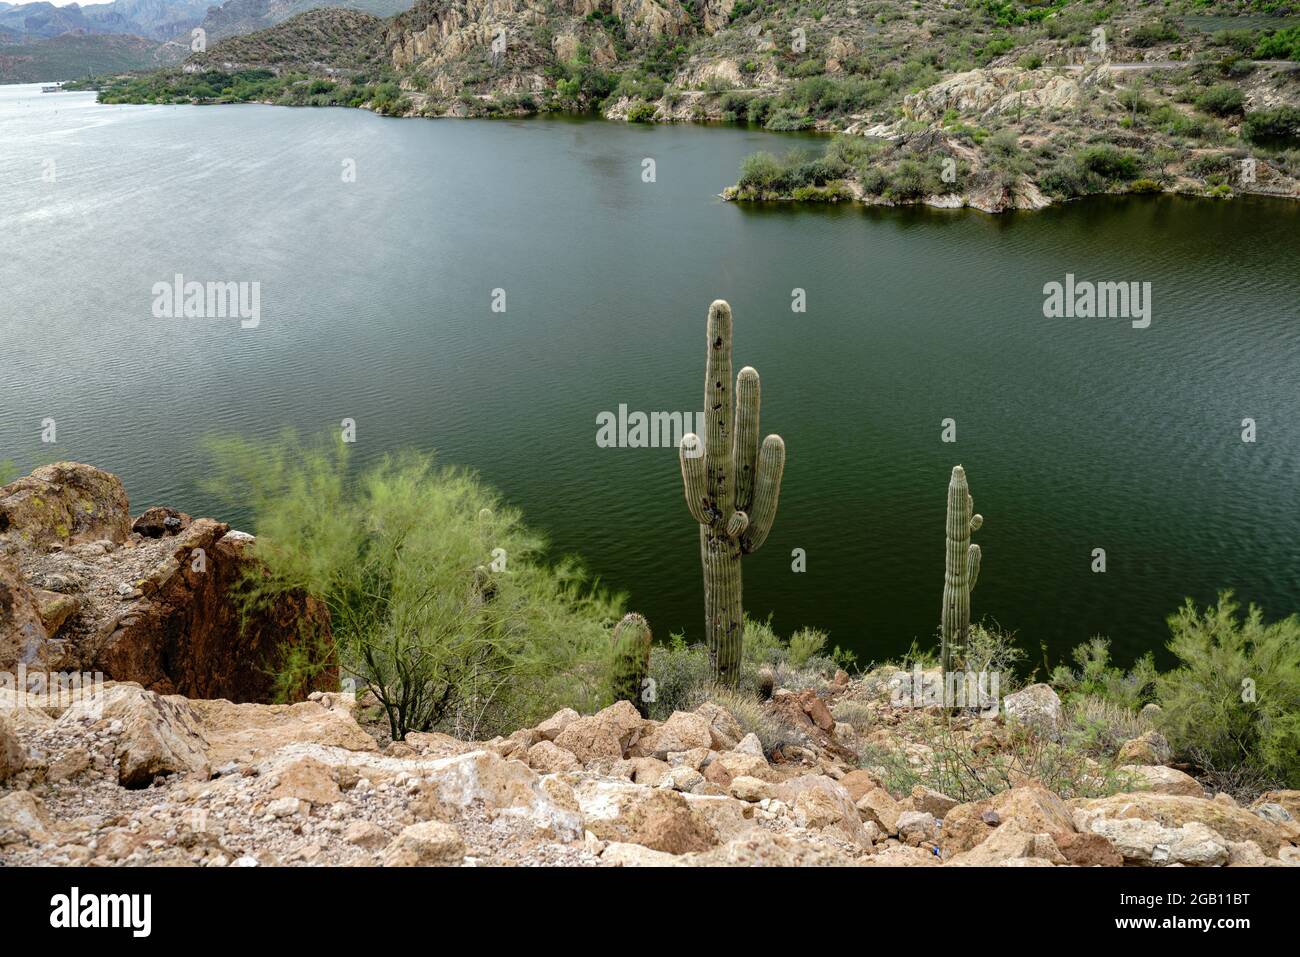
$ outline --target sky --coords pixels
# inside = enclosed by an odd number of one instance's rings
[[[70,5],[75,2],[77,2],[84,7],[102,3],[112,2],[112,0],[46,0],[53,5],[61,7]],[[33,0],[5,0],[12,5],[20,5],[24,2],[33,2]]]

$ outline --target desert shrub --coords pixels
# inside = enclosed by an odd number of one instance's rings
[[[911,158],[905,158],[896,165],[890,175],[889,183],[884,190],[884,195],[893,202],[915,201],[929,195],[946,192],[946,188],[936,168]]]
[[[1103,695],[1079,693],[1067,697],[1063,710],[1066,735],[1087,752],[1099,755],[1114,755],[1124,743],[1150,730],[1151,723],[1129,707]]]
[[[1157,674],[1152,656],[1148,653],[1139,658],[1131,670],[1126,671],[1110,664],[1110,642],[1105,638],[1098,636],[1075,648],[1071,654],[1076,667],[1059,666],[1052,671],[1049,682],[1063,693],[1097,697],[1133,713],[1154,699]]]
[[[738,183],[740,187],[762,190],[779,188],[785,173],[785,167],[775,155],[765,151],[761,151],[748,156],[742,161],[740,178]]]
[[[1289,106],[1280,106],[1269,110],[1255,111],[1247,114],[1242,127],[1243,136],[1255,142],[1266,142],[1300,137],[1300,108]]]
[[[1145,48],[1157,45],[1161,43],[1176,41],[1180,36],[1178,25],[1171,20],[1161,20],[1142,24],[1135,28],[1128,38],[1128,44],[1140,48]]]
[[[906,794],[917,784],[930,787],[964,803],[985,799],[1033,779],[1065,799],[1098,797],[1123,791],[1128,783],[1115,773],[1108,761],[1095,759],[1079,736],[1064,735],[1055,740],[1017,723],[1006,728],[1003,742],[996,748],[977,747],[978,737],[956,729],[943,718],[915,723],[910,730],[911,737],[931,750],[927,762],[912,764],[903,750],[870,745],[862,749],[858,758],[861,766],[883,772],[886,788],[893,794]]]
[[[970,626],[964,650],[956,662],[957,669],[968,673],[998,675],[1000,694],[1005,695],[1017,691],[1017,674],[1027,655],[1017,644],[1015,634],[1003,630],[995,625],[980,623]]]
[[[1078,162],[1083,169],[1106,180],[1119,181],[1127,181],[1137,178],[1142,168],[1137,154],[1108,144],[1096,144],[1082,148],[1076,156]]]
[[[785,723],[764,704],[756,694],[749,690],[735,689],[708,683],[696,687],[687,700],[685,710],[694,710],[707,701],[726,709],[737,721],[743,733],[755,733],[767,754],[784,744],[807,745],[807,739],[801,732]]]
[[[1229,591],[1222,593],[1214,607],[1200,611],[1190,599],[1169,621],[1172,636],[1167,647],[1180,661],[1180,666],[1157,680],[1162,726],[1174,747],[1216,768],[1252,768],[1285,781],[1288,787],[1300,787],[1300,619],[1295,615],[1267,624],[1260,609],[1251,605],[1243,616]]]
[[[814,125],[814,119],[793,109],[784,107],[775,110],[768,116],[764,125],[767,130],[782,132],[791,132],[809,129]]]
[[[1231,155],[1224,153],[1204,153],[1196,156],[1187,164],[1187,171],[1201,178],[1208,178],[1212,176],[1230,176],[1234,167],[1234,161]]]
[[[888,172],[879,166],[869,165],[859,169],[857,176],[860,186],[865,194],[875,196],[883,195],[888,187],[890,180]]]
[[[824,648],[828,637],[824,632],[810,628],[803,628],[791,636],[789,644],[789,662],[793,667],[798,668],[805,666],[814,655],[818,655]]]
[[[1257,59],[1285,59],[1300,60],[1300,26],[1293,26],[1272,33],[1261,38],[1254,48],[1252,55]]]
[[[656,720],[664,720],[677,710],[691,710],[691,702],[699,698],[700,690],[712,684],[714,672],[704,644],[688,644],[681,634],[672,634],[666,644],[657,644],[651,649],[650,676],[653,683],[653,699],[649,704],[649,716]]]
[[[1240,115],[1244,110],[1244,95],[1238,87],[1228,84],[1218,84],[1208,88],[1196,99],[1195,104],[1198,109],[1216,116],[1224,117]]]
[[[212,489],[251,508],[257,535],[254,551],[264,570],[244,581],[240,599],[251,609],[289,590],[313,595],[327,605],[341,668],[379,698],[394,738],[442,727],[469,739],[529,725],[564,706],[583,708],[595,704],[606,676],[600,672],[620,600],[589,587],[574,563],[546,564],[543,539],[525,527],[520,516],[469,471],[436,467],[430,455],[411,453],[385,458],[360,474],[349,469],[345,444],[307,446],[288,436],[275,444],[260,444],[237,438],[211,439]],[[507,565],[490,564],[504,554]]]
[[[628,110],[627,117],[628,121],[633,123],[650,122],[654,120],[657,109],[656,104],[643,101],[637,101]]]

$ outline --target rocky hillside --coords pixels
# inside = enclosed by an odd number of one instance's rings
[[[321,12],[304,14],[265,34],[219,43],[180,72],[116,83],[104,93],[108,102],[259,102],[360,106],[397,116],[490,116],[598,110],[611,119],[641,122],[735,121],[777,130],[839,131],[862,140],[847,166],[740,182],[732,198],[926,203],[986,209],[1035,208],[1085,193],[1165,190],[1215,195],[1249,192],[1300,197],[1300,12],[1272,3],[1267,17],[1235,20],[1249,3],[1173,3],[1158,11],[1134,0],[1103,6],[1079,1],[1056,4],[829,0],[821,5],[708,0],[422,0],[379,26],[363,26],[364,42],[342,38]]]
[[[115,475],[79,463],[63,462],[43,467],[0,489],[0,673],[15,674],[20,666],[32,672],[99,672],[111,679],[136,682],[158,692],[268,702],[278,695],[303,696],[312,688],[276,688],[274,677],[285,656],[302,641],[329,639],[328,615],[322,606],[304,596],[285,596],[249,617],[236,598],[244,576],[256,567],[248,552],[254,538],[213,519],[195,518],[164,506],[146,509],[132,521],[125,489]],[[337,684],[337,670],[320,674],[320,687]]]
[[[229,37],[248,34],[273,27],[309,10],[325,7],[329,7],[365,13],[378,17],[388,17],[408,8],[411,0],[229,0],[219,6],[210,7],[199,26],[205,29],[209,43]]]

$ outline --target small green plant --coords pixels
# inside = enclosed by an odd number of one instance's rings
[[[1131,712],[1135,712],[1155,697],[1157,673],[1151,653],[1143,655],[1129,672],[1110,664],[1110,644],[1107,639],[1097,636],[1073,649],[1074,669],[1064,665],[1057,666],[1051,673],[1050,683],[1064,693],[1096,697]]]

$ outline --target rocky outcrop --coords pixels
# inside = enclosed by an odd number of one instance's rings
[[[120,544],[131,534],[126,491],[117,476],[90,466],[72,462],[59,462],[35,469],[32,473],[0,489],[0,534],[24,546],[42,548],[52,544],[58,545],[105,540]]]
[[[1080,89],[1078,81],[1066,75],[1048,70],[1023,70],[1011,68],[975,69],[954,75],[920,92],[906,96],[903,105],[904,116],[909,119],[937,123],[950,109],[965,117],[987,119],[1025,109],[1069,110],[1077,106]]]
[[[317,689],[338,687],[326,608],[306,595],[289,592],[250,611],[237,600],[246,577],[258,572],[252,537],[211,519],[196,519],[170,508],[151,508],[131,522],[126,493],[117,477],[89,466],[67,462],[41,468],[0,490],[0,670],[99,672],[110,680],[133,681],[160,693],[248,701],[269,701],[281,693],[298,699]],[[276,677],[291,650],[306,643],[323,668],[308,686],[277,688]]]

